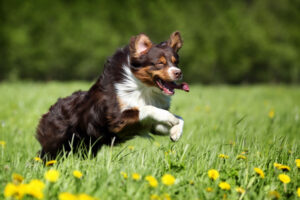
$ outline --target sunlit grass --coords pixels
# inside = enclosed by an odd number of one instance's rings
[[[39,159],[35,158],[40,147],[34,136],[36,127],[39,119],[58,98],[66,96],[79,89],[86,90],[91,84],[78,82],[70,83],[1,83],[0,91],[0,199],[4,199],[4,189],[9,183],[13,183],[12,174],[18,174],[24,177],[23,184],[28,186],[34,178],[42,181],[45,185],[43,192],[44,199],[58,199],[59,196],[89,197],[104,199],[148,199],[152,198],[191,199],[240,199],[267,199],[279,195],[281,199],[296,198],[297,194],[297,189],[300,185],[299,166],[296,159],[300,159],[300,87],[272,86],[243,86],[239,87],[219,86],[192,86],[190,94],[178,91],[173,98],[171,111],[185,119],[185,125],[183,137],[176,143],[171,142],[168,137],[138,138],[116,147],[104,147],[95,158],[90,157],[83,159],[76,155],[72,155],[46,167]],[[57,180],[52,182],[45,178],[45,173],[53,169],[59,173]],[[212,169],[217,170],[219,176],[209,177],[208,172]],[[264,172],[264,178],[258,173],[253,168],[258,168]],[[278,178],[280,174],[287,175],[291,180],[284,179]],[[80,172],[80,179],[72,173],[76,170]],[[24,195],[24,199],[32,199],[34,195]]]

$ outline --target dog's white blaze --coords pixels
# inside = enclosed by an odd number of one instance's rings
[[[122,107],[122,111],[127,109],[134,108],[132,107],[140,108],[144,106],[149,105],[159,108],[166,109],[168,109],[170,105],[170,97],[163,94],[159,89],[155,87],[151,87],[146,85],[136,78],[129,68],[130,67],[125,65],[123,66],[124,74],[125,78],[122,83],[119,83],[115,84],[115,87],[117,95],[121,102],[124,106]]]
[[[174,66],[170,66],[172,67],[169,67],[168,71],[168,75],[174,80],[177,78],[175,77],[173,71],[180,71],[180,69]]]

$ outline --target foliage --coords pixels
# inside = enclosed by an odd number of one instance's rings
[[[300,1],[294,0],[273,0],[213,1],[186,1],[172,0],[136,1],[132,0],[122,1],[99,0],[95,1],[52,1],[48,0],[38,1],[28,0],[24,1],[12,0],[1,1],[0,12],[0,53],[1,57],[0,70],[0,80],[30,79],[35,80],[49,80],[94,79],[101,71],[106,58],[112,55],[116,48],[128,44],[130,36],[143,32],[149,35],[154,42],[159,42],[168,38],[172,31],[180,30],[185,42],[184,46],[181,51],[181,63],[186,79],[196,82],[209,83],[238,83],[273,82],[300,83],[300,35],[299,16]]]
[[[191,199],[239,199],[242,194],[244,199],[266,199],[280,196],[280,199],[296,199],[297,192],[300,182],[299,171],[295,160],[300,158],[299,134],[300,128],[299,118],[300,96],[299,87],[271,86],[234,87],[222,86],[192,86],[189,94],[177,90],[173,100],[171,111],[185,118],[185,125],[183,137],[176,143],[171,142],[169,138],[154,136],[153,140],[145,138],[136,138],[121,145],[112,148],[108,146],[100,150],[96,157],[80,158],[78,154],[70,156],[47,166],[39,160],[34,158],[40,147],[34,137],[35,129],[39,119],[57,99],[71,93],[77,89],[87,89],[90,85],[86,83],[26,83],[22,82],[12,84],[4,83],[0,84],[0,92],[2,96],[0,100],[0,141],[5,141],[6,145],[0,147],[0,199],[3,199],[4,189],[12,180],[12,176],[25,185],[35,179],[39,179],[46,185],[42,192],[45,199],[54,199],[71,197],[78,198],[83,195],[104,199]],[[48,182],[43,175],[51,169],[55,169],[60,173],[57,182]],[[167,173],[176,180],[170,185],[164,185],[162,177],[166,177]],[[207,173],[212,169],[217,170],[219,176],[213,181]],[[290,183],[282,183],[279,178],[280,174],[289,175]],[[79,179],[73,176],[74,170],[79,170],[83,176]],[[255,172],[253,168],[258,168],[264,172],[264,178]],[[278,168],[278,164],[290,166],[290,170]],[[139,175],[140,179],[133,178],[135,173]],[[242,155],[246,158],[238,159],[237,155]],[[270,110],[274,112],[273,116],[269,117]],[[23,176],[17,179],[14,173]],[[222,154],[228,157],[218,157]]]

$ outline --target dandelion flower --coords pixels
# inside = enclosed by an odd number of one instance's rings
[[[290,171],[290,167],[289,166],[277,163],[274,163],[274,167],[280,170],[285,171]]]
[[[42,159],[39,157],[34,157],[34,160],[37,162],[42,162]]]
[[[268,114],[269,118],[272,119],[274,118],[275,114],[274,110],[272,109],[271,109]]]
[[[162,200],[171,200],[171,198],[169,194],[165,193],[162,195]]]
[[[156,142],[154,142],[154,145],[158,147],[160,147],[160,143]]]
[[[78,170],[74,170],[73,172],[73,176],[79,179],[84,175]]]
[[[215,180],[219,177],[219,172],[217,170],[213,169],[212,169],[208,171],[208,175],[210,179]]]
[[[157,195],[157,194],[153,194],[150,196],[150,200],[161,200],[160,196]]]
[[[58,180],[59,176],[59,172],[57,170],[51,169],[47,171],[44,176],[46,177],[44,178],[50,182],[56,182]]]
[[[19,175],[21,174],[13,173],[12,176],[13,182],[16,184],[22,183],[24,179],[23,176]]]
[[[55,160],[51,160],[47,162],[46,161],[46,166],[51,166],[57,163],[57,161]]]
[[[289,183],[291,181],[289,176],[285,174],[280,174],[278,177],[280,181],[284,183],[285,184]]]
[[[126,178],[127,180],[128,176],[126,172],[121,172],[121,174],[125,180]]]
[[[237,192],[241,194],[245,193],[245,189],[241,188],[242,187],[237,187],[235,188],[236,192]]]
[[[273,199],[279,199],[280,198],[280,194],[275,190],[274,191],[270,191],[269,193],[269,197]]]
[[[194,185],[195,184],[193,180],[190,180],[189,183],[190,185]]]
[[[134,150],[134,146],[128,146],[129,151],[130,150]]]
[[[300,196],[300,187],[297,188],[297,194],[299,198]]]
[[[220,181],[219,186],[222,190],[230,190],[231,189],[230,184],[229,184],[226,182],[221,182]]]
[[[6,143],[5,141],[0,141],[0,145],[3,149],[5,147]]]
[[[206,190],[208,192],[212,192],[214,190],[210,187],[207,187]]]
[[[300,168],[300,159],[297,159],[295,160],[297,168]]]
[[[62,192],[64,193],[60,193],[59,196],[59,200],[79,200],[76,198],[78,197],[72,194],[67,192]]]
[[[164,184],[168,186],[170,186],[174,184],[175,182],[175,177],[170,174],[165,174],[162,178],[163,185]]]
[[[4,191],[4,196],[7,197],[15,197],[17,199],[22,199],[23,197],[26,193],[26,185],[21,183],[21,184],[16,185],[12,183],[8,183],[5,188]]]
[[[230,157],[227,155],[223,154],[219,154],[219,156],[217,157],[227,159]]]
[[[210,112],[211,109],[209,105],[206,105],[204,108],[206,112]]]
[[[137,173],[133,173],[132,175],[132,179],[135,180],[140,180],[141,178],[141,176]]]
[[[26,185],[26,193],[38,199],[43,199],[44,195],[43,194],[43,190],[45,186],[45,184],[41,181],[37,179],[34,179],[30,181],[29,184]]]
[[[9,197],[16,197],[18,199],[22,199],[25,193],[24,191],[23,193],[21,189],[20,191],[20,186],[24,184],[18,185],[16,185],[12,183],[9,183],[5,186],[4,191],[4,197],[8,198]]]
[[[263,179],[265,176],[263,170],[262,170],[259,168],[254,168],[254,171]]]
[[[241,159],[245,160],[246,158],[247,157],[243,155],[239,155],[235,158],[240,159]]]
[[[147,176],[146,175],[145,180],[147,180],[150,186],[153,187],[157,187],[158,186],[158,182],[155,177],[151,176]]]

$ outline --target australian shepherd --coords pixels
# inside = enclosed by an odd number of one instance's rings
[[[82,143],[91,148],[94,154],[100,149],[102,145],[108,145],[120,143],[130,139],[136,136],[151,132],[152,134],[165,135],[170,135],[171,141],[176,141],[181,137],[183,129],[184,122],[182,118],[169,112],[170,101],[175,89],[180,89],[185,91],[189,91],[189,87],[187,83],[178,83],[182,78],[182,72],[178,67],[179,60],[178,51],[182,46],[183,43],[179,32],[174,32],[167,41],[155,44],[144,34],[140,34],[131,38],[129,45],[117,50],[114,55],[107,60],[102,74],[88,91],[78,91],[67,97],[58,99],[56,103],[50,107],[49,111],[41,117],[37,130],[36,138],[40,143],[42,147],[41,156],[47,155],[54,157],[62,150],[69,151]]]

